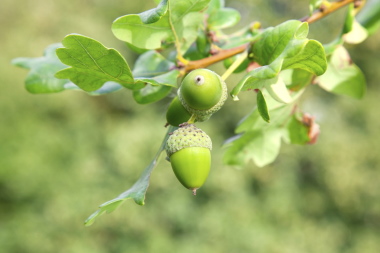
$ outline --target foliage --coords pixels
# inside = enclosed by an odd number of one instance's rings
[[[309,26],[314,14],[304,21],[289,20],[272,27],[262,28],[258,25],[249,25],[236,34],[226,34],[223,29],[233,27],[240,19],[239,12],[230,8],[224,8],[223,1],[215,0],[190,1],[184,0],[162,0],[157,7],[139,14],[130,14],[118,18],[113,22],[112,31],[117,38],[127,43],[130,48],[141,54],[131,69],[121,53],[114,49],[110,49],[94,39],[78,34],[70,34],[63,39],[62,46],[55,44],[48,47],[43,58],[16,58],[14,64],[31,70],[26,80],[26,88],[33,93],[45,93],[58,92],[68,89],[80,89],[91,94],[100,95],[126,89],[131,90],[136,103],[145,104],[160,101],[169,95],[183,76],[193,69],[207,66],[240,54],[232,64],[227,64],[227,69],[221,79],[227,79],[244,61],[248,61],[246,74],[231,88],[230,97],[236,102],[241,92],[253,90],[257,91],[257,107],[241,121],[235,130],[236,135],[226,140],[224,161],[228,165],[242,166],[252,159],[259,168],[272,163],[278,155],[282,141],[295,144],[303,144],[314,143],[319,133],[317,124],[299,108],[299,99],[311,83],[316,83],[326,91],[358,98],[363,97],[365,90],[365,78],[360,69],[353,64],[344,47],[346,43],[359,43],[368,37],[368,32],[378,23],[367,21],[360,25],[355,18],[358,6],[352,1],[340,1],[326,4],[327,1],[311,1],[310,8],[317,15],[323,14],[326,8],[339,8],[349,4],[345,21],[339,36],[329,44],[323,45],[319,41],[308,38]],[[149,183],[150,173],[159,160],[161,149],[133,187],[118,197],[101,205],[99,210],[86,221],[87,226],[97,217],[104,212],[111,212],[127,198],[133,198],[137,204],[144,204],[145,193]]]

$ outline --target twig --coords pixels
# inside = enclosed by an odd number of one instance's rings
[[[351,3],[355,2],[357,0],[339,0],[341,1],[332,2],[328,8],[321,8],[313,13],[311,16],[307,16],[300,19],[300,21],[305,22],[312,23],[325,17],[331,13],[334,12],[348,4]]]
[[[245,44],[234,48],[222,50],[218,52],[218,54],[199,60],[193,61],[188,62],[188,63],[184,68],[184,69],[186,73],[192,70],[199,68],[203,68],[230,57],[240,53],[244,52],[246,48],[249,44]]]

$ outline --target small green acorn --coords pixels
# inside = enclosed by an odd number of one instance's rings
[[[207,69],[196,69],[191,72],[183,79],[180,87],[178,90],[178,96],[181,103],[188,112],[195,117],[195,120],[201,122],[209,119],[211,115],[220,109],[223,105],[227,98],[227,87],[225,83],[217,73]]]
[[[173,126],[177,126],[177,127],[181,124],[188,121],[191,117],[191,115],[184,107],[179,100],[178,96],[176,96],[172,101],[170,104],[166,113],[166,117],[167,123]]]
[[[209,136],[203,131],[192,124],[185,123],[180,125],[180,127],[171,134],[166,143],[166,151],[173,170],[177,178],[181,184],[192,191],[195,196],[196,194],[196,190],[202,186],[207,179],[211,166],[211,156],[212,142]]]

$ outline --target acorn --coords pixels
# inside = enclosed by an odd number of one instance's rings
[[[227,87],[225,83],[217,73],[207,69],[196,69],[191,72],[183,79],[180,87],[178,90],[178,97],[181,103],[190,114],[194,116],[195,120],[201,122],[209,119],[211,115],[220,109],[223,105],[227,98]]]
[[[179,100],[178,96],[176,96],[172,101],[170,104],[166,113],[166,117],[167,123],[173,126],[177,126],[177,127],[181,124],[186,122],[191,118],[191,114],[186,110]]]
[[[180,125],[180,127],[171,134],[166,143],[166,152],[174,173],[182,185],[192,191],[195,196],[196,194],[196,190],[204,184],[209,174],[211,166],[211,156],[212,142],[209,136],[205,132],[198,128],[193,124],[184,123]]]

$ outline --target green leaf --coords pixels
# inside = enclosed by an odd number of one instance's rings
[[[231,27],[237,24],[240,20],[241,19],[240,14],[237,10],[230,8],[222,8],[214,14],[209,16],[208,21],[208,27],[213,30],[214,29],[222,29],[226,28]]]
[[[267,105],[264,97],[261,91],[262,90],[258,90],[257,95],[257,104],[258,110],[261,116],[265,121],[269,123],[270,121],[270,117],[268,111]]]
[[[175,69],[169,70],[175,67],[175,65],[173,62],[169,61],[156,51],[152,50],[147,52],[146,52],[139,57],[135,63],[135,68],[134,66],[133,72],[135,79],[136,84],[142,85],[146,86],[144,88],[137,90],[133,91],[133,96],[137,103],[142,104],[146,104],[155,102],[160,100],[167,96],[170,92],[173,87],[177,87],[177,79],[179,75],[179,71]]]
[[[288,45],[292,39],[305,39],[308,33],[308,25],[306,22],[302,23],[301,21],[295,20],[289,20],[275,27],[270,27],[265,30],[262,35],[261,39],[257,42],[253,44],[252,49],[255,59],[260,65],[268,65],[280,56]]]
[[[197,31],[202,22],[203,16],[199,11],[203,10],[208,4],[210,0],[163,0],[157,8],[140,14],[134,14],[122,16],[114,21],[112,26],[112,30],[115,36],[119,39],[127,42],[139,48],[152,49],[156,49],[161,48],[163,42],[168,43],[174,42],[177,38],[181,46],[182,52],[185,52],[195,40],[197,36]]]
[[[292,98],[286,86],[281,77],[274,78],[277,80],[277,81],[271,84],[266,85],[265,87],[268,92],[271,96],[273,98],[277,101],[281,103],[288,103],[292,102]]]
[[[85,222],[85,226],[89,226],[94,223],[97,218],[105,212],[109,213],[113,211],[118,207],[126,200],[132,198],[136,203],[140,205],[144,205],[145,196],[148,186],[149,186],[150,176],[153,170],[156,166],[163,150],[165,149],[166,142],[168,137],[168,133],[173,132],[176,127],[170,126],[166,135],[158,151],[150,164],[146,167],[141,176],[137,181],[132,187],[115,198],[100,205],[98,210],[87,218]]]
[[[118,83],[109,81],[110,82],[106,82],[100,89],[94,91],[86,92],[90,95],[94,95],[94,96],[98,95],[102,95],[114,92],[119,90],[123,88],[124,87],[119,84]],[[78,86],[71,82],[69,82],[65,84],[64,87],[66,90],[77,90],[84,91],[78,87]]]
[[[330,58],[328,68],[325,74],[319,77],[317,80],[320,86],[324,89],[328,91],[333,93],[346,95],[355,98],[359,99],[363,97],[366,89],[366,83],[364,75],[360,69],[354,64],[352,62],[346,49],[342,46],[338,47]]]
[[[174,30],[172,29],[173,31],[173,35],[176,32],[180,47],[180,52],[183,54],[187,51],[196,39],[198,35],[198,30],[199,28],[202,24],[203,17],[203,13],[196,12],[192,12],[184,16],[182,20],[182,25],[181,22],[175,23],[174,21],[172,22]]]
[[[247,132],[242,135],[228,144],[228,148],[225,153],[224,158],[224,163],[231,165],[236,165],[241,166],[248,162],[252,159],[257,166],[262,167],[274,161],[279,153],[281,145],[281,139],[284,132],[283,129],[273,128],[274,129],[262,130],[256,130]]]
[[[167,72],[171,69],[175,67],[175,64],[167,59],[157,52],[153,50],[144,53],[140,55],[138,59],[136,61],[132,72],[134,77],[150,77],[157,76],[163,74]]]
[[[138,103],[142,104],[146,104],[155,102],[160,100],[167,96],[171,91],[173,87],[177,87],[177,79],[179,75],[179,70],[172,70],[162,75],[156,76],[152,78],[136,78],[136,83],[140,82],[146,86],[142,89],[134,91],[133,94],[134,98]]]
[[[99,42],[93,39],[80,35],[67,35],[62,42],[62,43],[65,48],[58,48],[56,52],[60,60],[65,64],[72,67],[57,72],[55,76],[62,79],[69,79],[79,87],[86,91],[93,91],[97,90],[103,86],[105,82],[110,81],[116,82],[127,88],[132,89],[142,88],[135,85],[133,77],[128,64],[118,51],[114,49],[108,49]]]
[[[298,115],[294,114],[291,117],[287,126],[288,135],[290,143],[294,144],[298,144],[302,145],[306,144],[310,141],[309,134],[309,127],[307,126],[300,120]]]
[[[346,43],[353,44],[357,44],[361,43],[368,37],[368,33],[366,29],[360,25],[360,23],[355,20],[354,20],[351,31],[346,34],[343,35],[343,39]]]
[[[232,90],[230,93],[234,101],[239,100],[237,95],[242,91],[254,89],[262,89],[266,85],[274,83],[275,78],[280,71],[282,65],[282,61],[277,61],[272,64],[260,67],[253,70],[248,73],[245,77],[241,79],[238,83]]]
[[[25,82],[26,89],[30,92],[35,94],[48,93],[60,92],[64,90],[83,90],[67,79],[59,79],[55,77],[55,73],[60,70],[67,68],[58,58],[56,54],[56,49],[62,47],[62,43],[59,43],[48,46],[46,49],[43,57],[33,58],[17,58],[12,61],[14,65],[31,70],[26,79]],[[120,90],[122,86],[115,82],[106,82],[100,89],[88,92],[87,93],[91,95],[102,95]]]
[[[326,60],[323,46],[318,41],[306,39],[308,32],[308,25],[306,22],[302,23],[300,21],[290,20],[274,28],[270,28],[264,32],[262,39],[253,45],[254,56],[257,62],[262,65],[281,64],[280,69],[301,68],[317,75],[323,74],[326,69]]]
[[[287,131],[286,127],[290,116],[291,117],[294,106],[295,105],[279,103],[272,98],[267,96],[266,101],[267,106],[271,119],[270,123],[265,122],[261,116],[259,111],[258,106],[248,115],[241,121],[235,131],[238,135],[231,138],[223,145],[227,148],[224,159],[224,162],[231,165],[237,165],[241,166],[250,160],[252,160],[259,166],[263,166],[272,162],[278,154],[280,147],[281,139],[287,135]]]
[[[59,92],[65,90],[65,84],[69,82],[68,80],[63,80],[55,78],[54,74],[58,71],[68,67],[61,62],[56,55],[55,50],[63,45],[61,43],[57,43],[49,46],[45,49],[43,57],[33,58],[16,58],[12,60],[12,64],[23,68],[30,69],[30,71],[27,76],[25,80],[25,88],[31,93],[50,93]]]
[[[284,80],[284,81],[287,85],[287,89],[294,91],[299,91],[311,83],[313,76],[313,74],[307,71],[300,69],[293,69],[289,70],[286,70],[281,72],[281,77],[284,79],[288,78],[288,80]],[[284,76],[285,73],[289,74],[291,74],[287,77]]]
[[[195,44],[198,52],[204,57],[206,57],[210,55],[211,45],[211,39],[210,39],[206,30],[199,30],[198,33]],[[188,51],[185,53],[188,53],[189,49]]]
[[[179,75],[179,70],[175,70],[177,69],[173,70],[172,70],[164,74],[156,76],[151,78],[147,78],[141,77],[135,79],[137,85],[138,83],[139,87],[140,85],[144,85],[149,84],[154,86],[161,85],[169,86],[173,87],[177,87],[177,79]]]
[[[271,121],[269,124],[263,120],[257,108],[257,107],[239,123],[238,127],[235,130],[236,133],[240,133],[248,131],[258,130],[262,130],[270,128],[282,127],[290,116],[293,109],[293,104],[287,104],[279,103],[268,96],[266,100],[268,110],[271,116]]]
[[[369,36],[370,35],[371,35],[378,31],[380,27],[380,4],[376,1],[367,1],[362,10],[358,13],[357,18],[358,22],[367,30]]]
[[[117,38],[123,41],[125,41],[136,47],[139,47],[145,49],[157,49],[161,47],[163,41],[168,40],[171,42],[174,41],[170,27],[170,24],[168,18],[160,20],[155,23],[151,24],[144,24],[138,14],[132,14],[120,17],[114,21],[112,27],[112,31]]]
[[[168,7],[168,0],[162,0],[158,5],[157,7],[147,11],[140,13],[139,16],[141,20],[144,24],[149,24],[154,23],[158,21],[167,13]]]
[[[197,47],[195,43],[193,43],[186,52],[186,53],[182,56],[188,60],[192,61],[197,60],[203,59],[205,57],[204,52],[200,52]]]
[[[305,70],[316,75],[321,75],[326,71],[327,65],[325,53],[323,46],[317,41],[307,39],[308,29],[308,25],[295,20],[291,20],[281,24],[274,28],[268,28],[263,34],[261,40],[253,44],[254,59],[263,66],[255,69],[247,74],[231,91],[231,95],[234,100],[238,100],[237,94],[241,91],[251,89],[253,85],[257,86],[259,82],[265,79],[271,79],[277,76],[281,70],[298,68]]]
[[[224,0],[210,0],[208,7],[205,12],[210,16],[214,15],[216,13],[222,8],[225,6]]]
[[[321,43],[317,41],[313,40],[307,40],[309,41],[304,41],[298,45],[296,45],[300,47],[293,47],[291,46],[285,50],[284,54],[278,58],[284,57],[283,65],[281,69],[289,69],[296,68],[305,70],[316,75],[322,75],[326,71],[327,67],[327,63],[325,54],[324,49]]]
[[[340,36],[334,40],[327,44],[323,44],[326,56],[327,57],[331,56],[336,49],[337,47],[341,46],[344,42],[342,37]]]
[[[148,84],[143,88],[139,90],[133,92],[133,96],[136,102],[140,104],[147,104],[151,103],[156,102],[164,98],[171,92],[172,88],[173,87],[161,85],[159,86],[154,86],[150,84]]]
[[[342,34],[344,34],[348,33],[352,30],[354,21],[355,19],[355,12],[354,4],[352,3],[348,5],[348,7],[347,12],[345,20],[343,27]]]
[[[131,44],[127,42],[125,42],[126,45],[129,49],[138,54],[142,54],[148,51],[150,50],[146,49],[140,48]]]
[[[368,37],[368,33],[366,29],[363,27],[361,25],[357,20],[356,22],[355,16],[357,11],[355,8],[353,3],[351,3],[348,8],[346,17],[342,32],[342,37],[344,41],[345,42],[351,44],[358,44],[362,42]]]
[[[236,47],[252,42],[256,41],[259,37],[259,35],[257,35],[253,36],[252,31],[252,30],[248,28],[244,28],[243,31],[237,32],[236,34],[229,36],[224,36],[220,38],[219,43],[218,43],[220,47],[224,49],[228,49]]]

